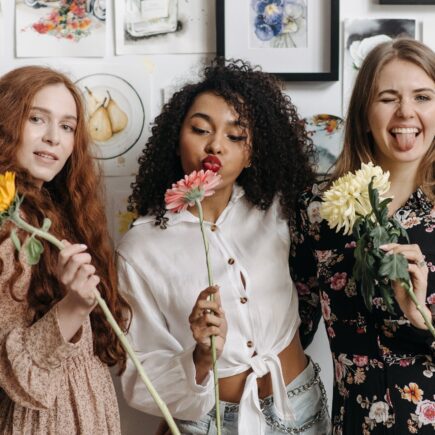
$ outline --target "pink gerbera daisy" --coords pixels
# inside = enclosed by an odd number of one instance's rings
[[[214,188],[221,182],[221,176],[210,170],[201,170],[199,171],[194,171],[176,183],[173,184],[171,189],[168,189],[165,194],[165,198],[166,208],[171,211],[177,213],[187,209],[187,207],[195,205],[195,201],[202,201],[204,197],[210,196],[214,194]]]

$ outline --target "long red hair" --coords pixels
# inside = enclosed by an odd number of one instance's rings
[[[51,232],[58,238],[86,244],[101,281],[98,288],[118,323],[126,330],[130,308],[118,292],[114,254],[107,228],[107,223],[102,199],[101,174],[91,154],[83,104],[80,93],[71,80],[64,75],[49,68],[37,66],[26,66],[11,71],[0,78],[0,173],[13,170],[17,175],[16,179],[18,192],[26,197],[21,207],[28,222],[40,227],[45,216],[52,220]],[[16,153],[21,141],[24,124],[28,116],[35,94],[45,86],[63,84],[73,96],[77,107],[77,122],[73,152],[61,171],[52,181],[45,183],[41,189],[36,188],[29,174],[17,164]],[[57,279],[55,273],[58,255],[57,249],[43,240],[44,252],[38,265],[34,266],[27,296],[28,308],[34,312],[34,321],[40,318],[65,295],[66,290]],[[121,372],[125,368],[126,354],[98,305],[90,315],[92,328],[95,354],[105,363],[111,366],[118,364]],[[15,271],[8,283],[12,297],[17,298],[13,293],[13,288],[24,268],[15,254]],[[3,231],[0,242],[4,241],[9,235],[9,231]],[[20,237],[23,241],[27,235],[21,232]]]

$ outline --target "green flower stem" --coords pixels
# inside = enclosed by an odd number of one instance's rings
[[[130,344],[119,326],[113,316],[105,301],[101,296],[98,290],[94,288],[94,294],[97,302],[103,311],[107,320],[117,336],[125,350],[133,362],[140,376],[146,387],[161,411],[173,435],[181,435],[166,405],[159,396],[145,372],[140,362]],[[48,241],[59,249],[65,248],[64,247],[63,243],[58,239],[49,233],[33,226],[22,220],[17,211],[8,218],[17,226],[30,234],[33,234]]]
[[[413,290],[412,285],[413,284],[406,280],[401,280],[401,284],[405,289],[407,293],[415,305],[417,309],[420,313],[423,319],[425,324],[432,335],[435,339],[435,329],[432,323],[431,319],[428,318],[420,303],[417,299]]]
[[[216,423],[217,431],[217,435],[221,435],[220,403],[219,400],[219,388],[217,368],[216,345],[215,340],[215,336],[211,336],[211,349],[213,370],[215,397]],[[195,203],[198,210],[200,227],[202,235],[205,251],[206,262],[208,275],[208,282],[209,286],[213,286],[213,279],[210,259],[209,258],[209,244],[206,235],[203,220],[203,212],[200,200],[196,199]],[[209,300],[214,301],[214,295],[211,295]]]

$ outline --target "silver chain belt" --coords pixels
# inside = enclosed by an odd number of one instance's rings
[[[327,395],[323,384],[320,379],[319,372],[320,374],[320,368],[317,363],[313,363],[314,369],[314,377],[306,383],[288,392],[287,394],[289,398],[296,396],[311,389],[314,385],[318,384],[321,392],[321,408],[310,421],[298,428],[290,428],[276,420],[271,416],[265,415],[265,419],[268,425],[274,429],[287,434],[301,434],[313,426],[324,417],[327,411]],[[273,398],[272,396],[260,401],[261,408],[262,410],[273,402]]]

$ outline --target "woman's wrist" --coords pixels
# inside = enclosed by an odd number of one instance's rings
[[[57,317],[61,333],[65,341],[69,342],[75,335],[87,318],[93,308],[87,305],[78,303],[72,299],[70,294],[68,293],[57,305]]]
[[[424,321],[422,314],[416,309],[415,309],[410,313],[406,315],[406,316],[412,325],[418,329],[427,330],[428,328]],[[432,318],[432,314],[428,307],[424,305],[422,308],[423,311],[426,315],[427,319],[431,322],[433,321]]]
[[[193,361],[195,366],[196,374],[196,384],[202,384],[202,383],[212,369],[213,367],[213,363],[210,349],[206,353],[197,345],[194,350],[193,355]]]

